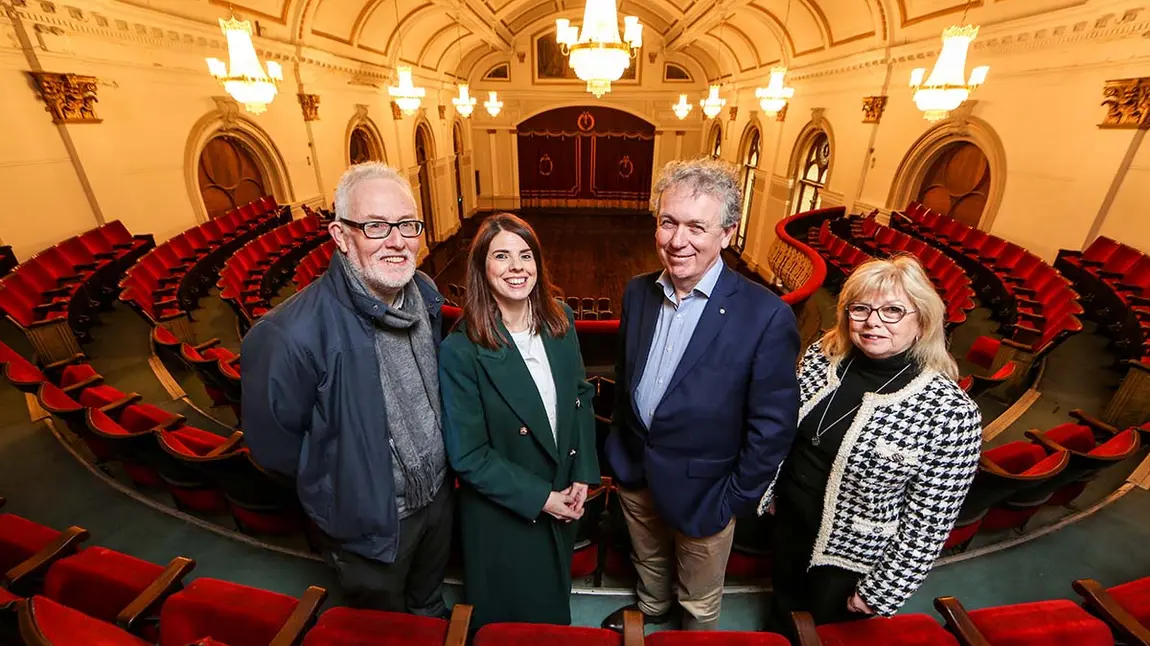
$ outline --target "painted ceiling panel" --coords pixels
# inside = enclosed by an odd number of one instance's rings
[[[400,33],[403,43],[401,57],[409,61],[414,61],[423,43],[447,23],[455,24],[450,16],[427,0],[398,0],[399,24]],[[377,0],[376,8],[365,15],[357,31],[353,32],[358,37],[357,44],[390,55],[392,46],[395,39],[396,9],[395,0]]]
[[[526,6],[514,16],[510,16],[505,20],[509,28],[513,33],[518,33],[524,30],[535,22],[548,19],[554,20],[555,10],[554,2],[543,2],[536,4]]]
[[[352,28],[360,14],[376,3],[372,0],[317,0],[318,4],[312,26],[313,32],[334,36],[345,41],[350,40]]]
[[[883,0],[866,0],[862,2],[837,2],[825,0],[819,0],[812,3],[811,8],[829,28],[833,44],[859,39],[869,35],[882,33],[882,27],[878,8],[874,4]]]
[[[784,27],[790,38],[787,48],[794,47],[794,53],[800,55],[807,52],[816,51],[826,45],[824,36],[825,26],[821,24],[821,17],[803,0],[754,0],[748,7],[764,14],[768,19],[772,19]],[[861,0],[852,0],[861,4]]]

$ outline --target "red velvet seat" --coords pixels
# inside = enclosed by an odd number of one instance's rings
[[[1135,617],[1142,625],[1150,627],[1150,576],[1139,579],[1106,589],[1107,593],[1125,610]]]
[[[1106,589],[1097,581],[1090,579],[1075,580],[1072,585],[1076,592],[1083,597],[1086,608],[1106,621],[1120,638],[1120,643],[1141,644],[1150,643],[1150,577],[1136,580]]]
[[[14,514],[4,513],[0,515],[0,575],[9,571],[60,539],[64,533]],[[87,532],[79,528],[72,528],[71,534],[87,538]]]
[[[1066,506],[1081,494],[1088,482],[1104,469],[1133,455],[1141,446],[1141,437],[1136,429],[1127,429],[1097,442],[1092,427],[1067,423],[1044,432],[1026,431],[1028,437],[1052,450],[1067,450],[1070,454],[1070,463],[1067,469],[1051,482],[1055,487],[1048,504]]]
[[[46,597],[37,596],[17,603],[21,617],[21,630],[25,644],[52,646],[150,646],[150,643],[111,624],[89,616],[80,611],[69,608]]]
[[[1064,473],[1070,464],[1070,454],[1063,449],[1047,455],[1024,470],[1005,477],[1018,484],[1007,497],[990,509],[983,520],[981,530],[994,531],[1022,527],[1050,498],[1054,481]]]
[[[479,629],[470,646],[538,646],[542,644],[549,646],[622,646],[622,635],[613,631],[604,629],[580,627],[569,627],[540,624],[514,623],[497,623],[486,625]]]
[[[660,631],[651,634],[644,639],[644,646],[790,646],[790,642],[784,637],[775,633],[720,631]]]
[[[1068,600],[1058,599],[981,609],[968,612],[971,622],[988,642],[994,646],[1113,646],[1115,642],[1110,629],[1105,623],[1089,614],[1079,606]]]
[[[310,615],[316,612],[326,593],[322,588],[310,587],[301,600],[287,595],[210,578],[200,578],[193,581],[183,590],[172,595],[163,605],[160,615],[160,646],[181,646],[208,637],[224,642],[230,646],[268,646],[297,610]]]
[[[305,636],[302,646],[441,646],[453,640],[461,644],[466,635],[471,612],[471,607],[457,604],[453,609],[451,622],[441,619],[398,613],[337,607],[323,613],[314,627],[309,630]]]
[[[822,646],[885,646],[895,644],[902,646],[958,646],[958,640],[943,628],[934,618],[923,614],[906,614],[888,618],[882,617],[818,626],[817,633],[822,642]]]

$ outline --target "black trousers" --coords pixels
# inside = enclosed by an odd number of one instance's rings
[[[324,560],[335,569],[348,604],[352,607],[446,618],[448,613],[443,597],[443,580],[450,550],[454,509],[454,495],[450,482],[446,482],[429,505],[400,521],[400,540],[395,561],[389,564],[366,558],[343,549],[329,537],[321,537]]]
[[[855,592],[861,574],[834,566],[818,566],[808,569],[819,526],[814,521],[814,510],[795,509],[781,497],[776,503],[773,578],[773,591],[768,618],[768,630],[788,636],[792,642],[798,643],[790,613],[797,611],[809,611],[818,625],[865,618],[869,615],[847,610],[847,601]]]

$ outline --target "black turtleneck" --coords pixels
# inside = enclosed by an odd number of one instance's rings
[[[921,371],[907,352],[883,359],[872,359],[856,350],[839,362],[840,385],[832,400],[830,393],[810,411],[799,425],[797,436],[780,479],[779,496],[787,499],[788,507],[799,514],[812,531],[817,531],[821,518],[826,486],[833,465],[846,432],[854,420],[865,393],[871,392],[892,393],[908,385]],[[816,446],[814,442],[821,419],[823,427]]]

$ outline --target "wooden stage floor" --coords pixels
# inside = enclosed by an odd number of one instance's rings
[[[609,298],[617,317],[620,310],[623,291],[628,281],[635,275],[656,270],[661,267],[654,245],[654,219],[648,214],[549,214],[521,214],[537,232],[552,280],[565,296]],[[440,289],[446,293],[448,283],[463,284],[466,267],[465,251],[436,277]]]

